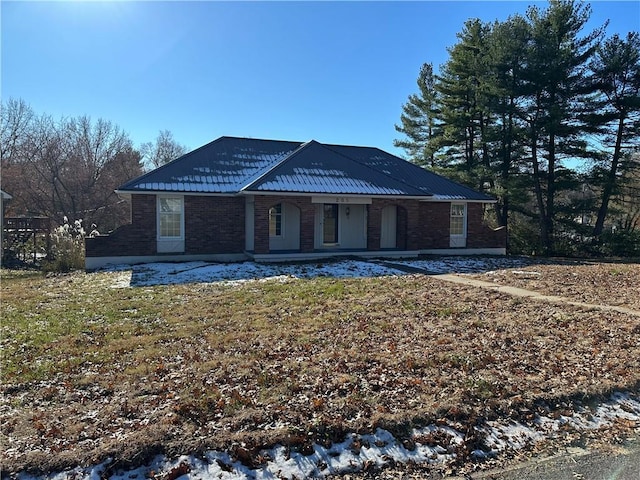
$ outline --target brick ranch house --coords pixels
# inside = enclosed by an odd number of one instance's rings
[[[506,232],[504,228],[493,230],[483,222],[484,206],[496,200],[376,148],[323,144],[312,140],[307,143],[231,137],[222,137],[121,186],[116,193],[131,200],[131,222],[106,235],[86,239],[86,270],[94,270],[107,264],[202,260],[217,261],[238,261],[246,259],[273,261],[316,259],[334,256],[409,257],[421,254],[506,254]]]

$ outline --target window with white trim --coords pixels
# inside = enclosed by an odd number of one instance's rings
[[[277,204],[269,209],[269,233],[270,237],[282,237],[282,229],[283,217],[282,204]]]
[[[459,235],[461,236],[465,234],[465,218],[466,208],[465,204],[451,204],[450,230],[450,235]]]
[[[183,197],[158,197],[158,232],[159,238],[182,238],[183,234],[182,230],[183,206]]]

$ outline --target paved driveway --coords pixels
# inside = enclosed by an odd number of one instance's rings
[[[493,472],[486,472],[480,475],[472,475],[471,478],[475,480],[487,480],[491,479],[512,480],[640,480],[640,444],[636,444],[617,454],[581,451],[556,456],[550,459],[532,461],[522,466],[505,471]]]

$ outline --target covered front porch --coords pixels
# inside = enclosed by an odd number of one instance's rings
[[[415,229],[419,220],[417,201],[374,198],[361,196],[301,196],[258,195],[247,197],[245,208],[246,216],[246,238],[245,252],[254,259],[267,261],[323,258],[348,255],[353,256],[379,256],[383,251],[385,256],[411,257],[418,254],[418,245],[408,233],[412,222]]]

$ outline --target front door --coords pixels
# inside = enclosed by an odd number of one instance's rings
[[[389,249],[396,248],[397,214],[397,207],[394,205],[388,205],[382,209],[381,216],[381,227],[380,248],[385,249]]]
[[[323,209],[323,245],[338,245],[338,234],[339,204],[324,204]]]

